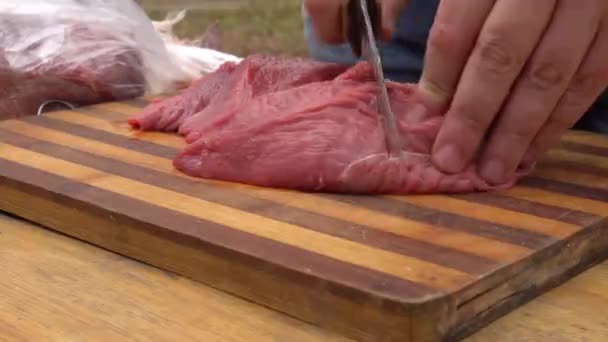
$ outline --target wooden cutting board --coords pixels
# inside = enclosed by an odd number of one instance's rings
[[[570,133],[533,175],[508,192],[450,196],[349,196],[301,193],[189,178],[174,170],[170,161],[184,144],[180,137],[167,134],[131,132],[124,120],[147,102],[140,100],[96,106],[0,123],[0,209],[20,216],[69,235],[205,283],[361,341],[434,341],[459,339],[608,256],[608,138],[582,133]],[[184,302],[184,310],[194,309]]]

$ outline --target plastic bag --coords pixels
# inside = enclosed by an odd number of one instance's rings
[[[42,103],[49,100],[60,100],[77,105],[84,105],[131,98],[146,94],[157,94],[174,90],[177,84],[191,81],[193,73],[183,69],[174,55],[170,53],[151,21],[139,6],[131,0],[1,0],[0,5],[0,118],[34,114]]]
[[[239,63],[242,58],[216,50],[218,47],[217,42],[221,37],[217,37],[218,33],[214,31],[215,25],[208,27],[206,32],[198,39],[191,40],[181,39],[176,36],[173,32],[173,27],[185,18],[187,11],[183,10],[175,12],[169,13],[165,19],[161,21],[153,21],[153,25],[163,40],[170,55],[192,79],[197,79],[202,75],[216,71],[221,65],[227,62]]]

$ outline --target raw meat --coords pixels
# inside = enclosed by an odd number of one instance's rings
[[[173,132],[177,130],[184,135],[193,134],[186,139],[192,142],[202,130],[196,129],[199,124],[207,124],[212,120],[227,120],[233,112],[231,108],[235,109],[245,104],[255,97],[282,89],[287,89],[301,85],[332,79],[346,71],[347,67],[333,64],[314,62],[298,58],[290,59],[279,59],[268,56],[253,56],[238,64],[230,62],[223,64],[218,70],[195,82],[184,94],[175,96],[145,108],[143,112],[130,121],[133,126],[145,130],[152,130]]]
[[[129,120],[132,126],[146,131],[150,130],[171,132],[177,130],[186,118],[199,112],[206,108],[234,71],[236,67],[235,63],[227,62],[220,67],[217,71],[206,76],[193,83],[183,95],[173,97],[146,107],[136,118]]]
[[[126,46],[121,48],[117,45],[109,54],[97,54],[87,59],[83,59],[78,63],[73,63],[72,55],[84,54],[91,47],[82,42],[95,42],[108,45],[112,38],[101,32],[94,32],[83,26],[72,26],[65,33],[65,49],[64,53],[54,55],[43,61],[22,51],[17,62],[15,58],[7,59],[5,52],[0,49],[0,118],[34,114],[44,101],[54,99],[66,101],[80,105],[85,105],[114,100],[122,100],[139,96],[144,93],[146,81],[142,72],[142,62],[137,51]],[[20,64],[16,68],[16,64],[26,59],[27,54],[28,65]],[[30,49],[42,49],[38,45]]]
[[[40,105],[50,100],[58,100],[79,106],[117,100],[121,100],[173,90],[184,82],[190,82],[193,77],[179,66],[173,53],[169,53],[161,37],[144,11],[131,0],[3,0],[0,3],[0,119],[36,114]]]
[[[227,64],[218,71],[203,78],[182,94],[150,105],[129,121],[133,127],[145,130],[176,131],[185,136],[189,144],[174,160],[174,167],[191,176],[245,183],[254,185],[312,191],[367,194],[449,193],[479,191],[509,187],[531,170],[522,167],[514,178],[505,184],[491,186],[478,177],[474,164],[462,173],[449,175],[440,171],[430,162],[429,153],[443,118],[441,110],[430,108],[417,96],[415,84],[388,83],[388,89],[403,141],[403,157],[388,158],[382,126],[376,107],[376,90],[369,65],[363,62],[351,68],[306,60],[264,56],[250,56],[238,65]]]

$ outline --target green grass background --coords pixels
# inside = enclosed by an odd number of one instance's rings
[[[163,19],[168,12],[172,10],[189,9],[186,18],[175,27],[175,33],[179,36],[185,38],[195,38],[201,36],[212,23],[217,20],[221,37],[221,50],[230,53],[240,56],[244,56],[254,53],[280,54],[298,56],[307,55],[307,50],[304,39],[300,9],[302,0],[152,0],[136,0],[153,20]]]

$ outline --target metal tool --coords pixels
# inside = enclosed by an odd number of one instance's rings
[[[365,0],[349,0],[346,10],[346,25],[345,32],[354,54],[359,57],[363,56],[371,66],[378,86],[378,109],[382,117],[387,149],[391,157],[396,157],[400,155],[402,147],[400,136],[395,117],[390,104],[384,76],[381,57],[376,42],[376,37],[380,35],[381,27],[381,11],[378,3],[374,0],[369,1]]]
[[[50,100],[43,102],[39,107],[37,113],[37,117],[43,114],[46,107],[52,104],[57,104],[62,105],[66,107],[71,110],[72,110],[76,108],[76,106],[68,102],[60,100]]]

